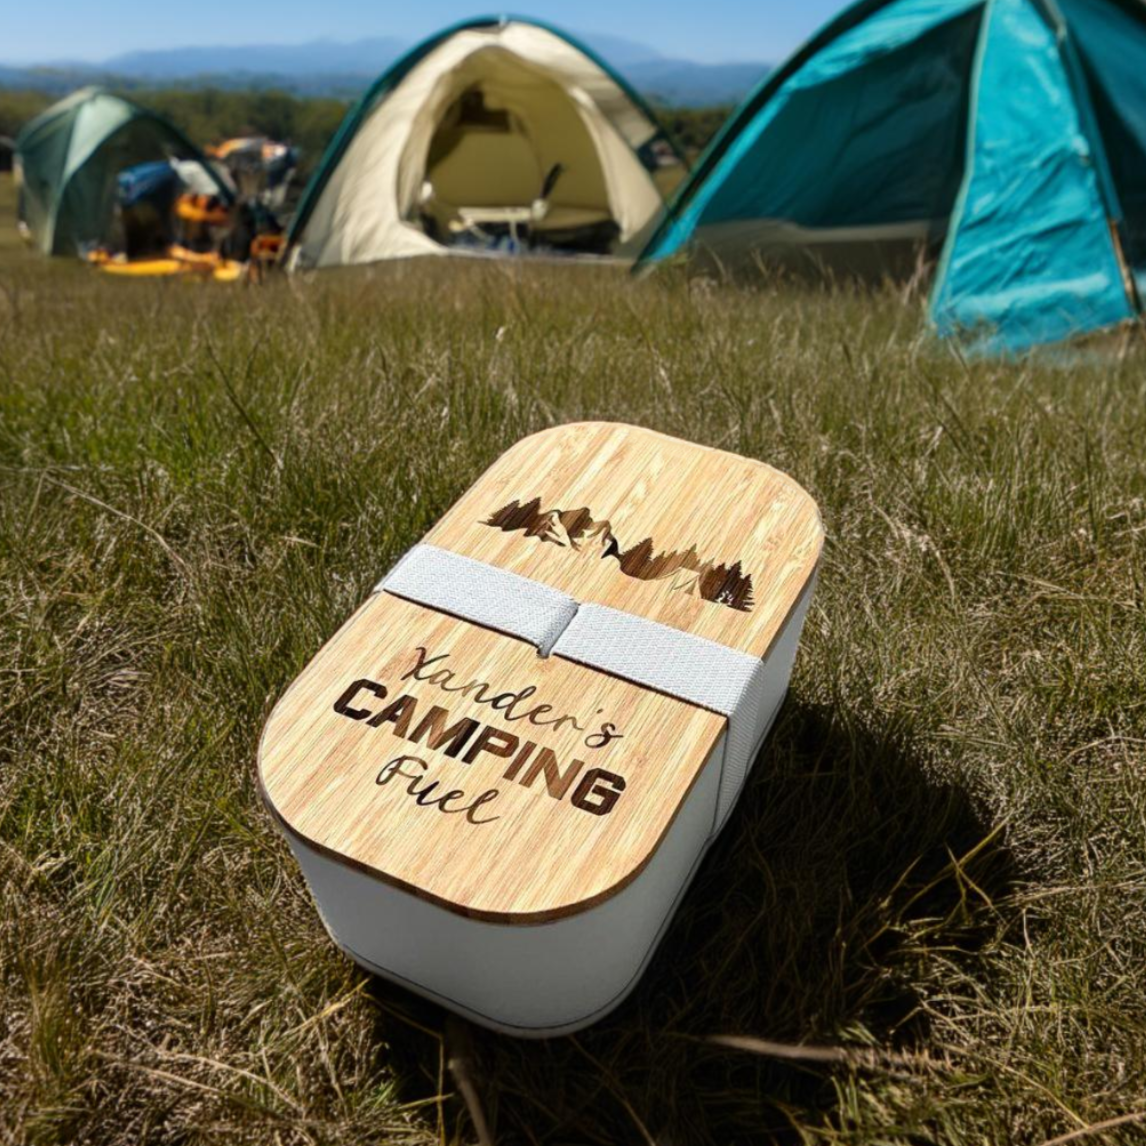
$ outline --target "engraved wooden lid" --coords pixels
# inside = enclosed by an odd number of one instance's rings
[[[267,802],[286,829],[320,851],[447,908],[476,918],[517,923],[542,923],[594,905],[626,886],[648,863],[726,726],[722,716],[553,655],[545,659],[524,642],[381,592],[368,599],[294,681],[267,721],[259,751],[259,775]],[[602,603],[763,658],[813,573],[824,536],[815,503],[795,481],[767,465],[627,425],[586,423],[562,426],[525,438],[500,457],[427,534],[427,542],[556,587],[580,601]]]

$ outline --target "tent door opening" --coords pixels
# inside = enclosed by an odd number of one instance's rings
[[[613,251],[621,232],[611,205],[607,174],[583,110],[575,96],[507,51],[492,49],[474,54],[463,66],[446,76],[427,109],[427,128],[413,133],[410,149],[419,155],[399,181],[412,192],[404,219],[442,246],[480,251],[607,255]]]

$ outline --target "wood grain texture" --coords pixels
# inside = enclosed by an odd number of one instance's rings
[[[817,508],[810,496],[790,477],[762,463],[631,426],[605,423],[581,423],[558,427],[523,439],[501,456],[427,534],[425,541],[547,583],[579,599],[620,609],[763,657],[802,591],[818,559],[824,536]],[[740,566],[752,578],[755,603],[749,612],[724,607],[673,586],[673,578],[646,582],[618,573],[616,560],[600,560],[594,550],[576,553],[567,547],[481,524],[510,502],[527,503],[536,498],[544,510],[589,510],[595,522],[607,521],[623,552],[649,538],[657,552],[683,554],[693,548],[701,561]]]
[[[260,779],[267,802],[288,830],[333,856],[448,908],[476,918],[526,924],[555,919],[599,902],[628,884],[649,861],[726,727],[718,715],[555,656],[543,659],[526,643],[380,592],[370,597],[293,683],[267,722],[259,752]],[[548,583],[578,598],[630,611],[762,657],[810,577],[820,550],[821,530],[814,504],[794,482],[767,466],[630,427],[582,423],[532,436],[505,453],[432,530],[426,541]]]
[[[479,918],[538,923],[596,902],[627,884],[649,859],[723,730],[725,718],[556,657],[542,659],[531,646],[382,593],[372,596],[300,675],[274,710],[260,746],[260,771],[265,794],[281,820],[309,843],[359,865],[426,898]],[[574,806],[549,794],[543,774],[528,786],[502,778],[513,760],[480,753],[470,764],[395,735],[392,722],[375,728],[334,711],[333,704],[351,682],[363,677],[387,687],[385,699],[363,692],[353,703],[356,711],[378,712],[391,699],[413,694],[423,714],[434,704],[448,709],[450,723],[468,717],[551,749],[562,772],[581,759],[579,777],[594,766],[624,777],[625,787],[608,815],[595,815]],[[493,682],[494,690],[537,688],[525,703],[552,705],[545,717],[574,714],[583,728],[542,729],[521,718],[511,722],[472,694],[448,693],[429,681],[400,680],[419,659],[417,648],[450,655],[442,664],[458,673],[454,683]],[[468,799],[495,788],[500,794],[479,813],[501,818],[475,826],[459,814],[444,814],[407,796],[404,783],[375,784],[376,773],[392,758],[407,751],[423,758],[444,790],[463,789]],[[598,749],[586,748],[584,738],[606,720],[622,731],[622,738]]]

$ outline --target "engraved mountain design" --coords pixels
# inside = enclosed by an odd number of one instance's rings
[[[570,510],[557,508],[543,509],[540,497],[522,504],[515,499],[491,515],[483,524],[509,532],[519,532],[542,543],[554,544],[578,553],[617,561],[620,572],[639,580],[668,582],[668,590],[691,595],[744,612],[750,611],[754,604],[752,576],[743,572],[739,560],[730,566],[701,559],[694,545],[683,551],[657,552],[651,538],[647,538],[626,549],[619,542],[608,519],[595,520],[587,507]]]

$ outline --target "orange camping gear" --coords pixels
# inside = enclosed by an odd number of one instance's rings
[[[284,248],[285,238],[284,234],[258,234],[252,240],[250,246],[250,255],[252,259],[262,262],[276,262]]]
[[[177,199],[175,209],[177,217],[186,222],[219,226],[227,226],[230,220],[230,215],[227,207],[218,197],[211,195],[187,193],[182,195]]]

